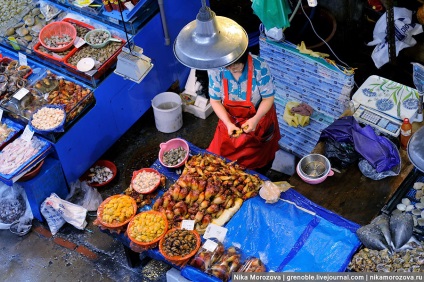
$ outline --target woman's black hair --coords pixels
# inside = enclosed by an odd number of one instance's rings
[[[247,64],[247,60],[249,52],[248,48],[241,56],[238,60],[237,60],[232,64],[236,64],[241,63],[245,65]]]

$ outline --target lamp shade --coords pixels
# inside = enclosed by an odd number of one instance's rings
[[[216,16],[214,12],[207,7],[203,6],[200,10],[196,19],[185,26],[178,35],[174,43],[174,54],[179,61],[186,66],[192,68],[202,70],[224,67],[236,61],[246,51],[248,44],[248,37],[246,31],[238,24],[234,21],[226,17]]]

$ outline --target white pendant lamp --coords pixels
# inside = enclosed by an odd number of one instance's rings
[[[202,0],[202,6],[199,11],[195,20],[186,25],[180,32],[174,43],[174,54],[179,61],[186,66],[195,69],[204,70],[222,67],[229,65],[239,59],[246,50],[248,45],[248,37],[246,31],[238,24],[234,21],[226,17],[216,16],[214,12],[206,5],[206,0]]]

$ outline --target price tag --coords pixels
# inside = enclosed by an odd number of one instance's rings
[[[13,99],[14,98],[18,100],[21,100],[28,92],[29,94],[29,90],[25,88],[21,88],[20,90],[13,95]]]
[[[86,43],[85,40],[79,37],[76,37],[75,41],[74,42],[74,46],[77,48],[79,48]]]
[[[27,56],[24,54],[20,52],[18,54],[19,60],[19,64],[23,66],[27,66]]]
[[[212,238],[216,238],[217,239],[221,242],[223,242],[225,238],[227,232],[227,228],[222,227],[212,223],[207,226],[207,227],[203,237],[206,239]]]
[[[30,142],[34,134],[33,130],[32,132],[31,130],[28,125],[27,125],[24,130],[21,136],[22,139],[26,141]]]
[[[119,20],[112,17],[107,17],[108,21],[116,24],[119,25]]]
[[[0,121],[1,121],[3,113],[3,109],[0,109]]]
[[[182,220],[181,227],[181,229],[191,230],[195,229],[194,228],[195,221],[193,220]]]
[[[129,11],[131,11],[135,6],[130,2],[125,2],[124,4]]]
[[[218,245],[219,244],[211,240],[207,239],[203,245],[202,248],[203,248],[210,252],[214,252]]]

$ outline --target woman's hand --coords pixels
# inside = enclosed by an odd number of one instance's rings
[[[247,133],[255,131],[257,125],[259,121],[257,118],[253,117],[243,123],[242,128],[245,133]]]

